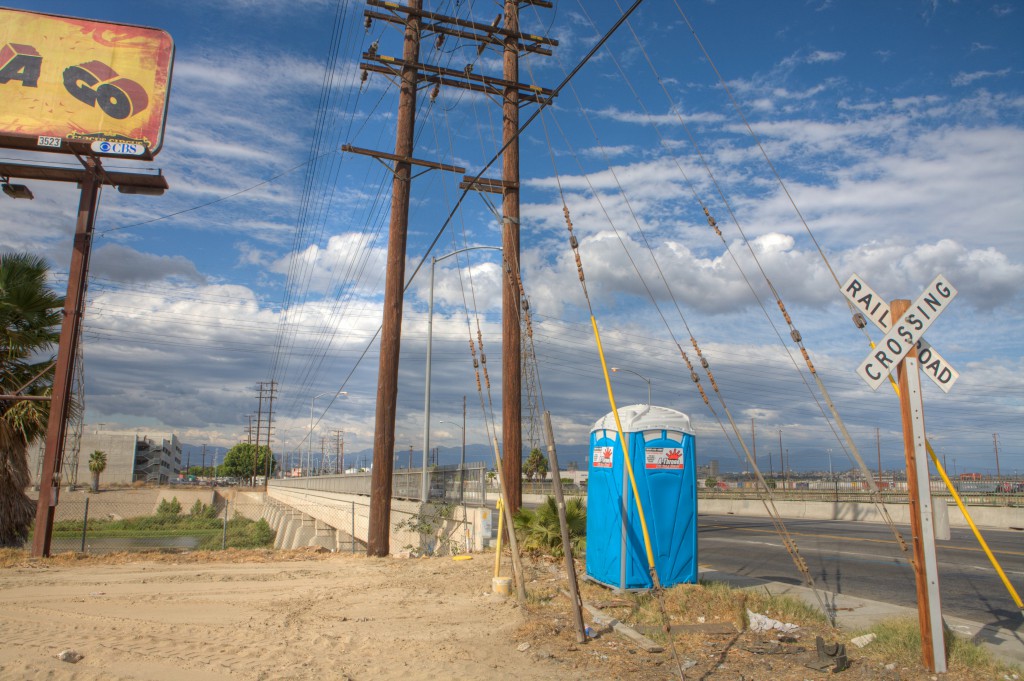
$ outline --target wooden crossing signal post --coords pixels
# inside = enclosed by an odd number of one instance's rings
[[[897,369],[912,533],[913,564],[915,575],[923,663],[929,671],[939,673],[947,671],[938,578],[933,514],[932,509],[920,374],[919,348],[925,347],[923,334],[956,296],[958,291],[941,275],[935,278],[924,292],[914,301],[899,299],[890,302],[887,312],[874,293],[854,275],[844,286],[843,293],[854,305],[863,309],[886,334],[856,370],[873,390],[887,380],[892,369]],[[937,359],[926,365],[925,371],[946,393],[951,386],[951,376],[960,376],[946,363]]]

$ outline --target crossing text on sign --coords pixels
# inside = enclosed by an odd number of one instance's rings
[[[921,338],[926,330],[956,295],[958,291],[941,275],[933,280],[922,294],[912,302],[906,313],[893,326],[878,345],[859,366],[857,371],[874,390],[878,387]]]

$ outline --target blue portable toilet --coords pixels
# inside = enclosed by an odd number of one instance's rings
[[[619,408],[618,412],[650,537],[658,575],[662,586],[667,587],[680,583],[695,583],[698,575],[695,439],[688,415],[669,408],[641,404]],[[595,423],[591,431],[587,504],[587,536],[586,573],[593,580],[613,588],[642,590],[653,588],[640,520],[626,468],[613,414],[609,413]]]

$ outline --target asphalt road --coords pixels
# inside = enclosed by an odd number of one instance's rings
[[[786,520],[785,525],[805,560],[817,587],[831,593],[839,593],[914,608],[916,604],[915,580],[908,554],[902,553],[890,529],[886,525],[840,521]],[[1024,628],[1024,618],[970,529],[951,528],[951,540],[937,542],[940,596],[944,613],[983,624],[1013,630]],[[805,583],[769,518],[700,515],[698,558],[701,566],[739,575],[792,584]],[[982,530],[984,538],[1018,594],[1024,595],[1024,532],[992,530]],[[909,546],[910,526],[897,526]]]

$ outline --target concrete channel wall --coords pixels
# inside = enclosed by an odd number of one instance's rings
[[[837,520],[880,523],[884,521],[881,510],[875,504],[858,502],[787,501],[776,500],[773,504],[783,519]],[[1024,507],[1000,506],[970,506],[968,511],[975,525],[982,529],[1024,530]],[[698,498],[698,513],[713,515],[732,515],[752,517],[768,517],[764,503],[757,499],[718,499]],[[967,520],[953,501],[932,497],[937,526],[947,522],[947,527],[969,527]],[[908,504],[885,504],[886,511],[895,523],[910,525]],[[533,505],[541,503],[547,498],[543,495],[523,495],[524,505]]]
[[[883,522],[881,510],[873,504],[854,502],[825,502],[775,501],[774,505],[783,519],[795,519],[836,520],[868,522]],[[973,521],[979,528],[1024,530],[1024,507],[975,506],[967,509]],[[764,505],[760,500],[740,499],[699,499],[697,512],[711,515],[768,516]],[[933,499],[938,527],[945,508],[949,527],[969,527],[965,517],[956,505],[943,499]],[[909,506],[905,504],[886,504],[885,509],[896,524],[910,524]]]

